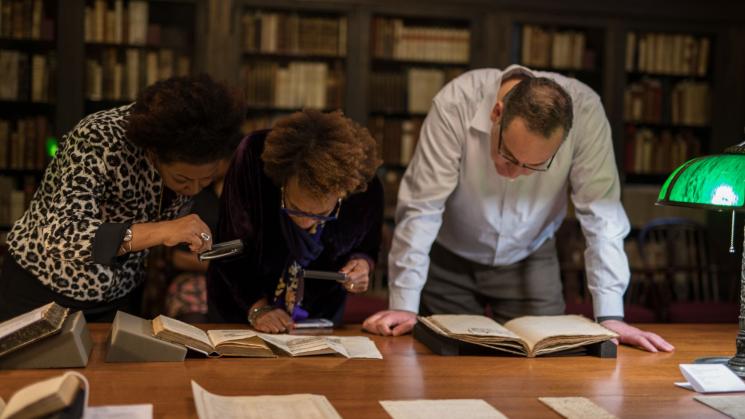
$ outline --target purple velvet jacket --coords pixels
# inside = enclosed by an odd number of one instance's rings
[[[210,321],[246,323],[249,307],[263,296],[272,301],[279,278],[287,263],[289,254],[280,226],[280,189],[264,174],[261,156],[268,130],[254,132],[243,139],[236,152],[225,178],[215,243],[241,238],[245,244],[243,254],[230,259],[211,261],[207,278],[207,289]],[[383,213],[383,193],[381,183],[376,177],[369,183],[365,192],[353,194],[343,201],[337,220],[327,222],[322,232],[323,252],[306,269],[337,271],[347,263],[351,256],[358,255],[372,261],[377,261],[380,244]],[[335,281],[305,279],[303,305],[312,317],[324,317],[340,323],[347,291]]]

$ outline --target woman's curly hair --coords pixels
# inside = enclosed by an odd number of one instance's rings
[[[192,77],[174,77],[155,83],[142,91],[131,109],[126,130],[127,138],[137,146],[153,152],[160,159],[168,163],[181,162],[192,164],[203,164],[212,162],[232,155],[241,139],[240,126],[246,114],[241,98],[222,84],[216,82],[206,74]]]
[[[264,163],[264,172],[279,186],[284,186],[290,177],[297,176],[299,184],[313,196],[322,197],[331,194],[344,195],[364,191],[382,162],[378,157],[376,143],[366,128],[345,117],[339,112],[325,113],[313,110],[305,110],[293,114],[278,121],[266,138],[262,159]]]

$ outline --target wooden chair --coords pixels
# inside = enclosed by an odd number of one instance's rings
[[[720,289],[720,280],[731,282],[733,275],[719,276],[723,274],[713,262],[709,252],[710,248],[706,228],[694,221],[682,218],[661,218],[649,222],[640,232],[638,236],[639,252],[644,263],[645,276],[656,286],[660,301],[658,308],[658,316],[663,321],[683,323],[711,323],[734,322],[738,319],[739,305],[735,302],[729,286],[724,290]]]

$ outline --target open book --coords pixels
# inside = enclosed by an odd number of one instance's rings
[[[87,404],[87,395],[88,383],[84,376],[75,372],[68,372],[62,375],[32,384],[16,391],[3,408],[0,399],[0,419],[14,419],[44,417],[58,413],[62,417],[81,417]]]
[[[226,330],[210,330],[206,332],[194,326],[166,316],[161,315],[152,320],[153,335],[157,338],[173,343],[180,344],[211,357],[228,356],[251,357],[275,357],[275,348],[279,353],[293,356],[328,355],[339,355],[349,358],[367,358],[382,359],[382,356],[370,339],[365,337],[310,336],[280,335],[265,334],[246,329]]]
[[[524,356],[533,357],[575,348],[612,339],[619,335],[586,318],[576,315],[546,316],[527,316],[514,319],[502,325],[490,318],[478,315],[434,315],[426,317],[419,317],[419,321],[425,326],[440,335],[470,343]]]
[[[25,346],[45,337],[60,331],[68,313],[68,309],[58,305],[53,302],[36,309],[0,323],[0,357]]]

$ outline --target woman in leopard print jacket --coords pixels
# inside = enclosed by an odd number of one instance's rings
[[[136,303],[133,291],[143,283],[145,261],[149,248],[160,245],[174,246],[185,242],[194,253],[211,248],[212,232],[197,215],[187,215],[189,198],[211,183],[221,162],[230,156],[240,140],[240,125],[244,115],[242,103],[222,85],[203,75],[196,77],[176,77],[156,83],[143,91],[134,104],[92,114],[84,119],[64,137],[58,153],[50,163],[27,211],[14,225],[8,237],[9,255],[5,259],[0,276],[0,321],[7,319],[52,301],[75,310],[82,310],[89,321],[110,321],[118,308],[126,310]]]

